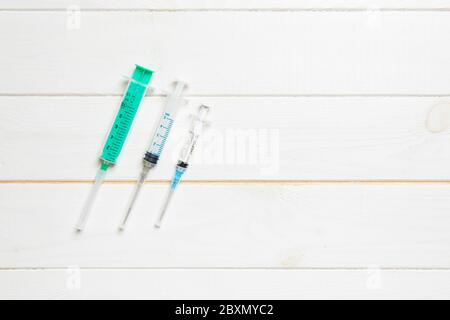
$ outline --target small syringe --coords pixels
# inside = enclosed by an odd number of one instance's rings
[[[178,185],[187,169],[189,165],[189,161],[192,155],[199,138],[205,127],[207,123],[206,119],[209,112],[210,108],[204,105],[201,105],[198,110],[198,114],[193,118],[189,132],[189,136],[185,145],[182,149],[181,153],[176,169],[174,177],[173,177],[169,191],[167,195],[158,219],[155,225],[156,228],[160,228],[164,217],[174,193]]]
[[[106,141],[101,158],[100,157],[101,164],[96,177],[94,185],[84,206],[83,210],[76,228],[80,233],[84,229],[91,209],[100,187],[104,180],[109,167],[115,165],[126,140],[139,107],[146,93],[150,81],[153,75],[153,71],[144,68],[136,64],[136,68],[132,76],[129,80],[128,86],[115,121]]]
[[[160,121],[154,135],[151,143],[143,159],[143,168],[140,176],[133,193],[125,215],[119,229],[124,231],[139,194],[150,170],[156,166],[164,148],[180,106],[186,102],[182,97],[183,92],[187,86],[185,82],[177,81],[175,84],[174,92],[168,96],[166,106],[164,110]]]

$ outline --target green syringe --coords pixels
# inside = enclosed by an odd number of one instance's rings
[[[105,179],[107,171],[111,166],[115,165],[129,133],[139,107],[146,93],[150,81],[153,75],[153,71],[149,70],[136,64],[136,68],[132,76],[129,80],[129,83],[114,123],[109,134],[103,150],[102,156],[100,157],[101,165],[96,176],[94,185],[90,192],[77,225],[77,230],[80,232],[84,230],[91,209],[100,187]]]

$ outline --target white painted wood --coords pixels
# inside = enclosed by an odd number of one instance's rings
[[[0,6],[0,8],[15,9],[64,9],[73,5],[77,5],[84,9],[193,9],[326,9],[333,8],[354,9],[377,8],[413,9],[420,8],[431,8],[436,9],[449,8],[450,4],[448,0],[429,0],[425,1],[417,0],[248,0],[244,1],[234,0],[149,0],[129,0],[128,1],[114,0],[103,1],[99,0],[42,0],[38,2],[31,0],[3,0]]]
[[[370,94],[436,95],[449,94],[450,74],[450,47],[444,42],[450,32],[450,11],[370,12],[216,12],[147,12],[143,11],[113,12],[82,12],[79,22],[68,12],[30,12],[0,11],[0,38],[2,42],[2,58],[0,64],[0,94],[119,94],[122,90],[120,75],[130,75],[133,62],[156,68],[154,85],[164,88],[176,77],[185,78],[191,85],[190,93],[197,95],[253,95]]]
[[[0,186],[0,268],[64,268],[74,265],[82,267],[103,268],[109,267],[206,268],[364,268],[372,266],[383,268],[450,268],[450,256],[448,248],[450,241],[450,184],[414,185],[372,185],[234,184],[182,184],[175,197],[162,229],[155,232],[153,226],[168,185],[146,185],[128,229],[124,234],[116,232],[133,185],[105,185],[101,190],[85,233],[75,235],[74,228],[90,186],[86,184],[73,185],[59,184],[26,185],[4,184]]]
[[[211,106],[213,123],[200,145],[185,178],[189,180],[450,180],[449,132],[433,133],[426,129],[427,117],[434,104],[447,99],[429,98],[205,98],[190,98],[191,105],[180,113],[158,168],[151,173],[149,180],[168,180],[172,176],[177,157],[189,124],[188,115],[202,102]],[[94,179],[102,146],[120,102],[120,97],[2,97],[0,103],[0,180],[90,180]],[[164,98],[150,98],[145,101],[117,166],[109,171],[108,180],[134,180],[141,168],[141,161],[163,106]]]
[[[436,96],[450,95],[450,47],[446,43],[450,29],[450,1],[387,0],[255,1],[115,1],[57,1],[3,0],[0,6],[0,38],[3,47],[0,68],[0,180],[0,268],[14,269],[0,271],[0,298],[168,298],[172,299],[377,298],[449,298],[450,185],[446,183],[394,184],[261,182],[267,180],[449,180],[448,130],[433,134],[424,127],[431,107],[442,100]],[[74,226],[91,185],[83,183],[10,183],[6,180],[92,180],[102,143],[116,111],[123,88],[120,75],[129,75],[135,62],[157,69],[154,83],[159,94],[176,76],[189,81],[192,107],[179,115],[181,120],[202,101],[214,107],[213,141],[208,136],[175,199],[161,232],[151,228],[168,185],[159,182],[146,185],[127,234],[115,232],[132,189],[131,182],[104,185],[85,234],[74,234]],[[145,146],[162,106],[162,98],[147,99],[118,166],[110,172],[109,180],[135,180]],[[211,158],[209,151],[224,148],[219,139],[239,129],[258,134],[272,133],[278,147],[271,146],[272,159]],[[163,181],[171,177],[178,145],[187,125],[185,120],[178,122],[160,168],[149,178]],[[77,266],[97,269],[81,270],[81,288],[76,289]],[[224,182],[213,183],[209,180],[256,180],[252,183]],[[16,268],[60,268],[56,270],[27,271]],[[169,270],[153,268],[199,268],[203,270]],[[296,270],[238,270],[242,268],[289,269]],[[268,136],[255,145],[264,149]],[[267,171],[267,161],[276,169]],[[207,268],[234,268],[230,270],[212,270]]]
[[[392,271],[371,269],[365,270],[300,270],[285,271],[269,270],[79,270],[73,268],[65,270],[0,271],[0,299],[7,299],[185,299],[307,299],[450,299],[450,271]]]

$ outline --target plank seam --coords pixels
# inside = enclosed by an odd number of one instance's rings
[[[187,267],[132,267],[81,267],[78,269],[87,271],[92,270],[119,271],[119,270],[152,271],[193,271],[200,270],[223,271],[366,271],[371,268],[364,267],[346,268],[332,268],[334,267],[326,268],[321,267],[319,268],[282,268],[258,267],[254,268],[250,267],[195,267],[191,268]],[[425,268],[403,267],[395,267],[381,268],[383,267],[376,269],[382,271],[406,271],[412,272],[416,271],[433,272],[433,271],[450,272],[450,268],[445,267],[441,268]],[[65,267],[31,267],[29,268],[0,268],[0,272],[11,271],[64,271],[68,269]]]
[[[450,185],[450,180],[185,180],[180,183],[187,185],[209,185],[213,184],[220,185]],[[48,180],[50,181],[44,180],[20,180],[16,181],[12,180],[6,180],[4,181],[0,181],[0,185],[69,185],[90,185],[95,182],[92,180]],[[134,185],[138,180],[108,180],[103,183],[109,185]],[[170,180],[152,180],[144,182],[147,185],[164,185],[170,183]]]
[[[345,13],[352,12],[364,12],[370,10],[375,10],[385,12],[450,12],[450,7],[440,7],[432,8],[413,7],[407,8],[403,7],[383,8],[384,7],[376,8],[366,6],[368,7],[349,7],[335,8],[331,7],[317,8],[181,8],[177,9],[161,8],[159,9],[143,8],[128,9],[124,8],[86,8],[81,10],[88,12],[154,12],[156,13],[161,12],[165,13],[178,12],[184,13],[195,12],[341,12]],[[66,12],[67,9],[63,8],[0,8],[0,12]]]
[[[188,94],[183,97],[190,98],[435,98],[450,97],[450,93],[420,94],[382,94],[384,93],[376,94],[321,94],[316,94]],[[33,97],[41,97],[45,98],[58,97],[70,98],[83,97],[89,98],[98,97],[122,97],[124,94],[114,93],[67,93],[45,93],[41,94],[29,93],[31,94],[24,93],[12,94],[6,93],[0,93],[0,98],[7,97],[16,97],[20,98]],[[147,94],[147,97],[167,97],[163,94]]]

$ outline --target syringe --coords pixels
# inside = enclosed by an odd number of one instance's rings
[[[136,201],[150,170],[156,166],[164,148],[180,106],[184,103],[182,96],[183,92],[187,86],[185,82],[177,81],[175,84],[174,92],[168,96],[166,106],[154,135],[151,143],[143,159],[143,169],[134,190],[125,215],[119,229],[124,231]]]
[[[207,123],[206,119],[209,112],[210,108],[204,105],[200,105],[197,116],[194,116],[191,125],[188,138],[186,143],[184,147],[182,148],[179,160],[177,164],[175,174],[172,180],[171,185],[169,191],[167,195],[158,219],[155,225],[156,228],[160,228],[165,214],[168,208],[169,204],[178,185],[183,175],[186,171],[189,165],[189,161],[192,155],[199,138],[205,127]]]
[[[100,187],[104,180],[109,167],[115,165],[125,142],[139,107],[144,97],[151,79],[153,75],[153,71],[147,69],[137,65],[131,79],[129,79],[129,83],[120,108],[105,144],[102,155],[100,159],[101,165],[96,176],[95,183],[84,206],[80,219],[77,225],[77,229],[80,233],[84,229],[91,209]]]

